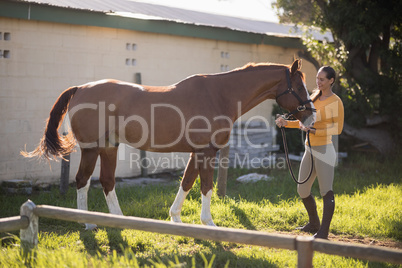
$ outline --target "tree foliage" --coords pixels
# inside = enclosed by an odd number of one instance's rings
[[[338,82],[338,94],[342,95],[345,107],[346,122],[356,126],[363,127],[367,122],[366,118],[375,116],[389,119],[391,129],[398,133],[402,130],[402,118],[399,114],[399,108],[402,104],[402,18],[399,14],[402,10],[402,1],[398,0],[277,0],[273,5],[276,9],[281,22],[319,28],[323,31],[330,31],[334,38],[333,42],[315,40],[307,32],[304,41],[307,48],[307,54],[301,56],[308,58],[317,66],[322,65],[333,65],[340,75]]]

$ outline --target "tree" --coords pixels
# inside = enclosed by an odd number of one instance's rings
[[[309,34],[303,39],[307,49],[298,55],[310,61],[317,67],[328,64],[336,68],[340,76],[335,90],[341,95],[345,106],[345,123],[344,133],[369,142],[383,154],[387,153],[396,148],[395,141],[401,142],[402,118],[399,114],[402,103],[402,18],[399,14],[402,10],[402,1],[398,0],[277,0],[273,5],[276,10],[281,22],[292,23],[309,27],[317,27],[324,31],[330,31],[334,39],[332,42],[314,40]]]

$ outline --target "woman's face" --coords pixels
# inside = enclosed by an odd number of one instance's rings
[[[334,82],[334,80],[333,78],[329,79],[327,77],[327,73],[324,71],[319,71],[317,74],[316,78],[316,82],[317,88],[321,91],[326,90],[330,88],[332,83]]]

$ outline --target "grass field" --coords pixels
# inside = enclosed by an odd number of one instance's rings
[[[39,226],[39,245],[27,265],[34,267],[296,267],[297,255],[294,251],[257,247],[238,244],[199,240],[191,238],[101,227],[95,231],[85,231],[81,224],[41,218]],[[402,248],[402,192],[401,155],[388,160],[378,159],[376,155],[357,154],[351,156],[336,168],[334,188],[336,196],[336,208],[331,227],[330,239]],[[304,235],[293,229],[306,223],[307,217],[301,201],[297,196],[296,187],[286,170],[252,170],[230,169],[226,197],[221,199],[214,194],[211,205],[212,215],[217,226],[261,231],[269,233],[275,232]],[[170,186],[151,185],[138,187],[120,188],[116,190],[124,215],[169,221],[168,211],[175,197],[179,184]],[[14,216],[19,214],[19,207],[29,198],[36,204],[44,204],[76,208],[76,190],[71,186],[65,197],[61,197],[56,186],[51,191],[35,193],[31,196],[0,195],[0,217]],[[21,255],[18,231],[11,234],[1,234],[0,267],[25,267],[26,262]],[[391,264],[369,262],[355,259],[314,253],[314,267],[399,267]],[[182,222],[200,224],[201,199],[199,189],[199,183],[196,184],[183,205]],[[108,212],[102,190],[91,188],[89,195],[89,209],[95,211]],[[235,181],[238,176],[253,172],[265,173],[275,178],[271,181],[262,181],[250,184],[241,184]],[[312,192],[317,197],[318,213],[322,214],[322,200],[319,196],[318,186],[316,182]]]

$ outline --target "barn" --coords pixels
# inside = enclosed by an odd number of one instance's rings
[[[57,183],[60,177],[61,162],[49,162],[24,159],[20,154],[20,150],[33,150],[41,138],[50,109],[60,93],[68,87],[106,78],[110,78],[150,85],[167,85],[175,83],[192,74],[225,72],[251,62],[269,62],[290,64],[299,51],[304,50],[299,33],[292,31],[293,26],[210,14],[127,0],[86,1],[68,0],[22,0],[16,1],[0,0],[0,135],[1,139],[0,154],[0,181],[15,179],[25,179],[37,183]],[[116,175],[121,178],[140,175],[139,151],[121,144]],[[188,154],[167,154],[147,153],[147,166],[150,173],[172,168],[184,168]],[[241,119],[246,120],[257,115],[262,116],[272,124],[271,112],[273,101],[269,100],[259,105]],[[305,60],[302,71],[306,73],[308,89],[312,89],[315,84],[315,67]],[[70,167],[70,181],[74,180],[79,161],[79,152],[71,154]],[[68,122],[64,122],[61,131],[68,131]],[[330,38],[314,32],[317,39]],[[98,176],[100,170],[97,166],[94,176]]]

